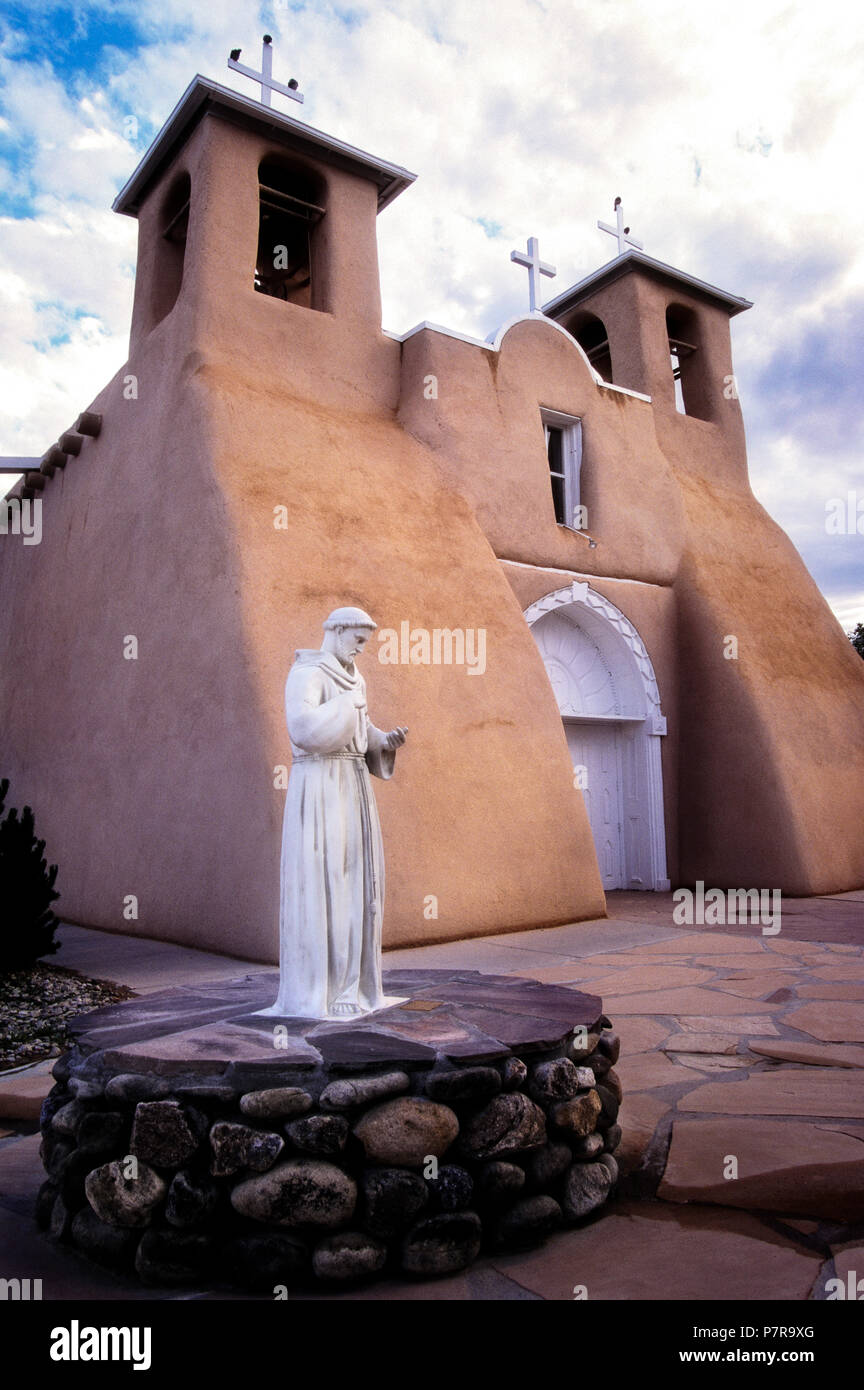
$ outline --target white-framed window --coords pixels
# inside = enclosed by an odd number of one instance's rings
[[[544,431],[555,517],[558,523],[575,530],[583,529],[583,520],[580,505],[581,419],[551,410],[543,409],[540,413]]]

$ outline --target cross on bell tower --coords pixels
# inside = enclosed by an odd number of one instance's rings
[[[272,64],[273,52],[271,35],[265,33],[263,37],[262,52],[262,70],[258,72],[242,64],[238,60],[241,52],[240,48],[232,49],[228,61],[228,67],[257,82],[261,89],[260,103],[266,106],[272,106],[272,91],[276,92],[300,103],[304,103],[304,96],[297,90],[298,86],[296,79],[291,78],[287,86],[272,80]]]
[[[644,246],[643,242],[630,235],[630,228],[624,226],[624,217],[621,197],[616,197],[614,204],[614,209],[616,216],[616,226],[611,225],[598,220],[597,227],[604,232],[616,237],[618,246],[618,255],[623,255],[629,246],[634,249],[643,250]]]
[[[532,237],[527,240],[527,253],[516,250],[512,251],[510,260],[528,269],[529,273],[529,304],[531,313],[537,311],[539,296],[539,276],[546,276],[552,279],[558,273],[555,267],[541,261],[539,255],[539,244],[537,238]]]

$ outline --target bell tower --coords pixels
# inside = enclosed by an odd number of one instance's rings
[[[139,254],[129,356],[156,336],[189,348],[197,341],[211,350],[256,351],[261,336],[274,338],[283,356],[310,336],[309,317],[329,321],[318,333],[338,337],[343,330],[374,336],[382,333],[376,234],[376,214],[413,181],[414,175],[312,128],[289,115],[197,75],[114,204],[114,210],[139,219]],[[230,65],[258,78],[233,60]]]
[[[725,451],[746,471],[745,439],[732,362],[730,318],[751,307],[750,301],[720,290],[645,254],[640,248],[622,245],[617,257],[543,307],[543,312],[568,330],[578,340],[600,375],[617,385],[651,396],[659,438],[674,452],[693,443],[706,424],[722,431]]]

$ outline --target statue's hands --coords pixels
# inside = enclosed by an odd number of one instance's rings
[[[400,726],[388,732],[385,736],[385,746],[389,751],[393,751],[405,743],[408,731],[406,728]]]

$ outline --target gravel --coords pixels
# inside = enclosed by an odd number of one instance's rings
[[[59,1055],[73,1044],[66,1027],[67,1020],[78,1015],[134,996],[134,991],[111,982],[91,979],[61,967],[37,964],[29,968],[0,975],[0,1071]]]

